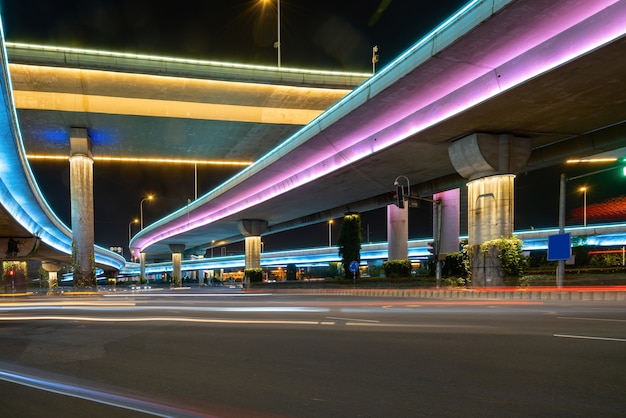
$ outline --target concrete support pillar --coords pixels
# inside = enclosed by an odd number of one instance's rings
[[[468,241],[473,285],[478,286],[499,286],[504,283],[497,252],[491,251],[486,254],[481,252],[480,245],[485,242],[503,237],[511,237],[514,229],[514,177],[513,173],[526,165],[531,152],[531,139],[521,138],[506,134],[498,135],[474,133],[451,144],[448,150],[450,159],[458,173],[469,179],[468,185]]]
[[[514,204],[514,175],[498,175],[475,180],[468,183],[468,228],[470,263],[472,267],[472,282],[476,287],[497,286],[503,286],[504,282],[497,251],[493,247],[486,253],[480,250],[480,244],[503,237],[512,237],[514,228],[513,222]]]
[[[399,208],[395,205],[387,205],[387,230],[388,252],[388,260],[403,260],[408,259],[408,204],[403,208]]]
[[[71,211],[71,222],[73,238],[73,262],[74,286],[96,286],[94,245],[94,215],[93,192],[93,161],[91,147],[91,141],[85,128],[70,128],[70,189]]]
[[[438,242],[438,249],[440,254],[455,253],[459,251],[460,219],[460,189],[453,189],[433,195],[433,200],[438,201],[433,207],[434,214],[433,231],[433,236]]]
[[[245,238],[245,269],[254,268],[261,268],[261,236],[249,236]]]
[[[148,279],[147,278],[145,274],[146,260],[146,255],[144,252],[140,252],[139,254],[140,274],[140,282],[142,278]]]
[[[172,266],[173,270],[172,277],[172,285],[177,287],[182,285],[182,270],[181,266],[182,260],[182,254],[185,248],[185,244],[169,244],[169,247],[172,253]]]
[[[49,292],[53,292],[58,286],[58,271],[60,271],[62,267],[59,263],[51,262],[44,261],[42,263],[42,267],[48,274],[48,282]]]
[[[496,175],[475,180],[468,182],[468,231],[469,245],[479,244],[502,237],[511,237],[514,229],[514,175]]]
[[[245,269],[258,268],[261,266],[261,235],[267,231],[268,223],[264,220],[241,220],[238,224],[239,229],[245,238]]]

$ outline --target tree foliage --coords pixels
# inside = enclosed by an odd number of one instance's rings
[[[352,260],[360,264],[360,254],[362,238],[361,233],[361,219],[359,213],[346,213],[344,217],[343,222],[338,241],[338,245],[339,249],[338,254],[342,259],[342,263],[344,270],[344,276],[348,279],[352,279],[353,275],[349,270],[349,266]]]

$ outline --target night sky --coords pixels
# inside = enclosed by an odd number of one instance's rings
[[[258,0],[217,0],[160,4],[153,1],[111,0],[3,0],[0,5],[6,41],[233,62],[276,66],[276,16],[275,1],[263,7]],[[433,1],[407,0],[281,0],[281,16],[282,66],[289,67],[370,72],[372,47],[378,45],[380,59],[377,68],[384,66],[467,2],[461,0]],[[139,214],[139,201],[150,192],[156,194],[157,201],[144,203],[144,224],[148,224],[185,205],[188,199],[193,199],[194,167],[177,168],[152,165],[128,166],[98,162],[94,169],[95,219],[96,244],[103,246],[128,246],[128,223]],[[582,169],[563,166],[541,171],[518,174],[516,182],[516,229],[557,226],[559,174],[576,175]],[[61,220],[69,226],[69,167],[66,161],[54,163],[33,162],[31,165],[46,198]],[[616,172],[609,172],[568,185],[568,211],[582,205],[582,194],[576,189],[583,185],[589,186],[588,205],[623,195],[626,188]],[[265,251],[302,246],[328,245],[328,225],[320,224],[303,229],[264,237]],[[386,241],[385,208],[363,214],[364,240],[379,241]],[[198,167],[198,193],[202,195],[234,174],[238,169],[221,169]],[[410,217],[410,238],[427,237],[432,233],[428,204],[413,210]],[[333,241],[338,237],[339,224],[333,225]]]

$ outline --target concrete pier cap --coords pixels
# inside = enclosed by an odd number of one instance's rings
[[[474,133],[451,143],[448,149],[449,158],[457,172],[462,176],[471,180],[499,174],[509,174],[519,170],[527,164],[532,150],[531,138],[517,137],[511,134],[502,134]]]
[[[172,253],[183,253],[183,252],[185,249],[185,244],[169,244],[169,248]]]
[[[245,219],[239,221],[238,226],[239,231],[246,237],[253,236],[259,236],[266,232],[268,228],[268,222],[264,220],[252,219]]]

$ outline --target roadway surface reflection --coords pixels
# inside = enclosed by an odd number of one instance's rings
[[[0,388],[3,394],[0,416],[101,416],[310,417],[457,416],[622,416],[626,406],[623,390],[626,384],[626,306],[621,302],[593,301],[550,302],[503,300],[450,300],[308,295],[274,295],[267,293],[160,293],[123,293],[84,297],[37,297],[0,300]]]

